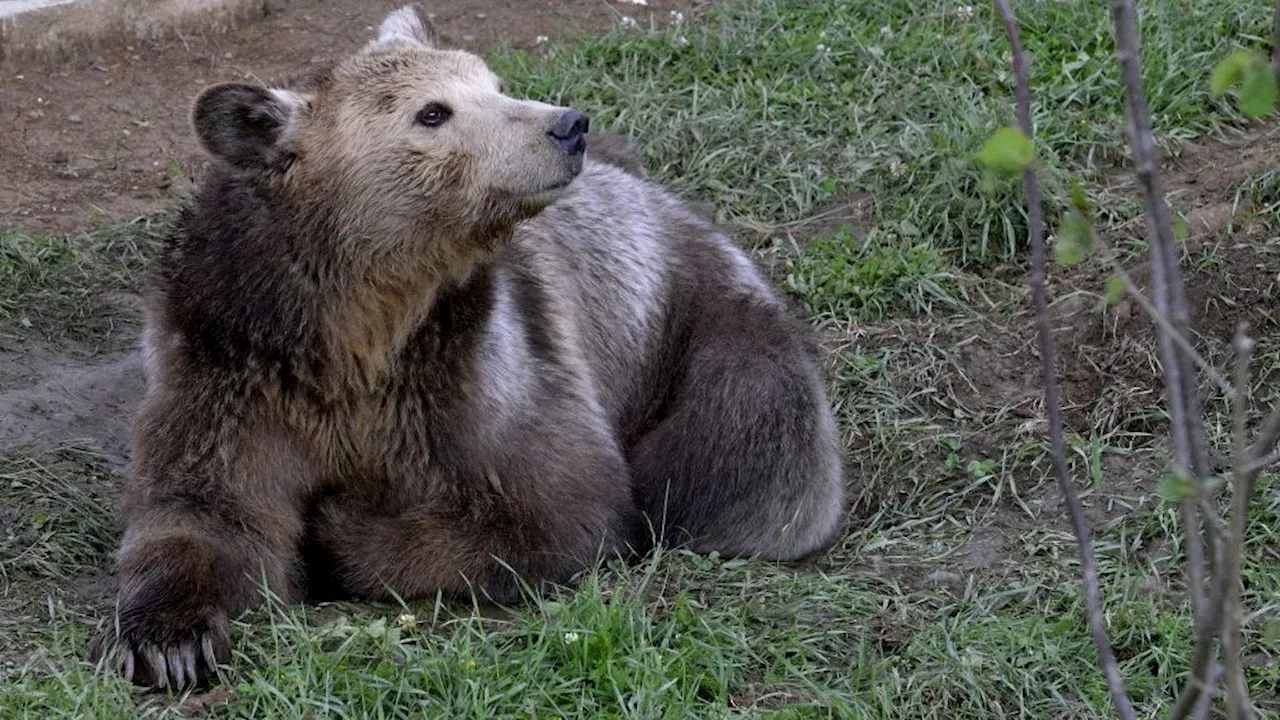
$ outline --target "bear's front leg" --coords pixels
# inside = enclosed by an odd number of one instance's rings
[[[563,583],[601,557],[631,552],[643,537],[642,519],[633,504],[626,464],[614,441],[597,427],[574,427],[577,419],[557,419],[549,412],[540,419],[546,426],[529,427],[475,454],[475,462],[446,470],[456,490],[446,499],[429,496],[406,506],[338,494],[321,501],[314,516],[317,543],[341,588],[361,599],[423,599],[441,592],[448,596],[503,603],[519,600],[522,583],[537,590],[554,583]]]
[[[199,395],[179,398],[157,392],[145,402],[135,426],[134,456],[124,502],[125,531],[118,557],[119,585],[114,622],[94,643],[90,652],[95,662],[112,654],[126,677],[137,684],[159,689],[205,684],[216,673],[216,665],[230,660],[228,619],[260,601],[262,583],[287,601],[296,596],[296,548],[301,532],[301,498],[307,485],[308,470],[284,433],[253,417],[253,411],[242,404],[199,403]]]

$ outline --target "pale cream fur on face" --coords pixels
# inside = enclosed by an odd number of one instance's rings
[[[329,84],[313,96],[273,90],[294,111],[289,134],[299,158],[291,179],[310,192],[319,186],[343,208],[344,223],[375,241],[396,245],[395,230],[426,226],[459,230],[518,220],[543,206],[581,170],[582,158],[565,155],[546,135],[567,108],[505,96],[502,82],[479,57],[462,51],[435,49],[434,33],[422,27],[413,12],[399,12],[385,20],[379,38],[334,69]],[[418,122],[419,112],[433,102],[447,109],[450,117],[436,128]]]

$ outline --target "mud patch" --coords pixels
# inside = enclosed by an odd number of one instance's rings
[[[1211,143],[1195,147],[1169,175],[1170,202],[1187,223],[1187,236],[1183,245],[1182,272],[1197,350],[1218,368],[1224,367],[1238,323],[1246,322],[1255,340],[1280,339],[1280,327],[1275,312],[1280,296],[1280,240],[1276,213],[1255,200],[1241,184],[1270,168],[1280,146],[1280,128],[1265,128],[1246,141]],[[1063,382],[1064,409],[1073,424],[1141,432],[1160,432],[1163,381],[1153,322],[1139,304],[1128,297],[1104,309],[1100,301],[1112,269],[1100,261],[1091,261],[1074,268],[1054,268],[1053,288],[1059,299],[1053,311]],[[1144,252],[1126,264],[1126,271],[1149,299],[1152,281]],[[1131,238],[1145,238],[1145,220],[1108,230],[1108,239],[1114,246]],[[1203,387],[1207,400],[1220,393],[1207,381]],[[1209,169],[1185,167],[1191,161],[1206,163]]]
[[[69,440],[88,440],[104,454],[113,468],[122,468],[128,459],[132,415],[145,390],[145,380],[140,354],[131,352],[100,356],[86,360],[40,351],[18,353],[4,352],[0,356],[0,447],[52,444]]]
[[[227,32],[194,32],[144,44],[111,47],[58,63],[0,61],[0,200],[0,227],[19,226],[31,232],[67,233],[159,212],[187,179],[198,176],[203,159],[189,128],[189,104],[205,85],[221,81],[265,81],[306,71],[368,42],[378,21],[406,0],[347,2],[332,0],[270,0],[267,16]],[[456,0],[422,4],[433,17],[444,44],[477,52],[502,44],[537,52],[549,42],[604,31],[630,15],[640,27],[665,26],[672,10],[690,14],[709,3],[690,0],[649,0],[646,6],[600,0]]]
[[[784,227],[797,240],[809,240],[830,235],[842,229],[846,230],[856,238],[864,238],[875,224],[876,210],[874,198],[864,192],[851,194],[839,194],[821,204],[806,218]]]

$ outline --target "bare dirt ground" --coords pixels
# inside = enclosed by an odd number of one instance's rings
[[[335,0],[272,0],[267,18],[229,33],[185,37],[154,45],[107,50],[92,57],[55,64],[5,62],[0,65],[0,227],[17,226],[30,231],[67,232],[83,229],[103,219],[145,214],[160,209],[178,167],[188,176],[200,159],[187,124],[190,102],[207,83],[248,78],[268,80],[300,71],[348,51],[368,40],[376,22],[405,0],[342,2]],[[424,3],[446,44],[479,52],[504,42],[516,48],[536,49],[540,38],[565,41],[579,34],[604,31],[626,14],[642,25],[664,21],[672,9],[688,12],[699,4],[688,0],[653,0],[641,6],[622,0],[453,0]]]

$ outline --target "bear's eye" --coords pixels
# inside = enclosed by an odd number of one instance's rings
[[[452,113],[449,108],[439,103],[429,103],[419,111],[416,117],[416,121],[421,124],[428,127],[436,127],[441,125],[448,120]]]

